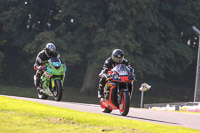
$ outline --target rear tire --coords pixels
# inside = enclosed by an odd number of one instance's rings
[[[47,99],[48,97],[48,96],[39,90],[37,90],[39,100],[40,99]]]
[[[102,102],[99,104],[101,104],[101,108],[102,112],[107,113],[113,112],[112,111],[112,110],[104,106]]]
[[[112,110],[106,107],[103,109],[102,107],[102,112],[107,113],[111,113],[112,111]]]
[[[63,88],[61,82],[61,80],[56,80],[56,87],[55,85],[56,88],[54,92],[53,91],[54,97],[54,99],[57,101],[61,101],[63,92]]]
[[[128,114],[130,105],[130,97],[129,92],[126,91],[121,93],[122,100],[119,106],[119,110],[121,115],[124,116],[126,116]]]

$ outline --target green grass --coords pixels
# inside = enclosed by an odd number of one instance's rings
[[[9,133],[13,132],[20,133],[36,133],[41,132],[45,133],[62,132],[70,132],[75,133],[80,132],[84,133],[88,132],[95,133],[101,132],[118,133],[129,133],[127,132],[134,133],[199,133],[200,131],[187,128],[165,125],[157,124],[125,119],[101,114],[88,113],[76,111],[68,109],[60,108],[42,104],[28,101],[18,100],[6,97],[0,96],[0,133]]]

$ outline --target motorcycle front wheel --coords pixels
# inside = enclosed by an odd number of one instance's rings
[[[119,109],[120,113],[122,116],[126,116],[127,115],[129,111],[130,101],[130,97],[129,92],[126,91],[121,93],[121,98],[122,100],[120,104],[119,105]]]
[[[63,91],[62,87],[63,89],[61,82],[61,80],[55,80],[56,84],[55,86],[55,90],[53,92],[55,101],[56,100],[57,101],[61,101],[63,92]]]

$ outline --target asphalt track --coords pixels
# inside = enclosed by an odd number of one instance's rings
[[[130,108],[129,112],[127,116],[120,116],[119,112],[118,110],[114,110],[110,113],[102,113],[99,105],[93,104],[76,103],[72,102],[58,102],[51,100],[45,100],[30,98],[20,97],[3,95],[1,96],[5,96],[17,99],[26,100],[35,102],[49,105],[59,107],[76,110],[78,111],[96,113],[101,114],[105,114],[109,115],[126,119],[132,119],[140,121],[144,121],[149,122],[163,124],[178,126],[190,128],[200,130],[200,114],[190,113],[175,112],[165,111],[159,111],[144,109],[134,108]]]

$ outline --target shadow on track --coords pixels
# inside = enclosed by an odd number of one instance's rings
[[[155,122],[168,124],[179,125],[181,124],[177,123],[176,123],[164,121],[157,120],[144,118],[131,116],[124,116],[122,117],[130,118],[138,120],[144,120],[142,121],[146,120],[144,121]],[[118,116],[122,116],[119,114],[110,113],[113,115]]]

